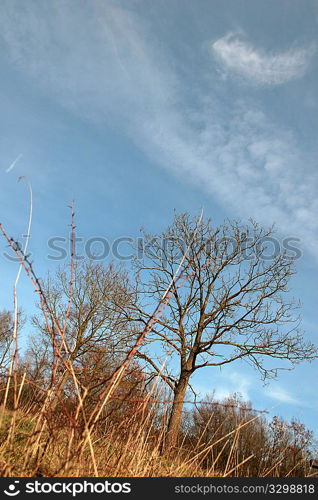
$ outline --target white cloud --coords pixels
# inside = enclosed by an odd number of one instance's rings
[[[246,81],[254,85],[279,85],[291,80],[302,77],[308,68],[309,62],[314,50],[312,46],[305,48],[294,48],[281,53],[267,53],[263,50],[258,50],[240,34],[236,33],[230,33],[212,43],[212,52],[224,69],[241,77]]]
[[[296,398],[290,394],[290,392],[278,385],[274,385],[276,386],[271,386],[265,393],[266,396],[275,400],[281,403],[297,404],[301,405],[301,401]]]
[[[165,89],[174,84],[172,75],[169,81],[165,80],[167,73],[160,53],[153,48],[151,52],[147,49],[151,44],[135,16],[127,10],[114,6],[112,2],[93,0],[89,2],[57,0],[49,4],[40,3],[32,1],[22,5],[18,0],[3,1],[0,19],[1,37],[5,44],[7,54],[13,64],[37,85],[48,91],[64,105],[76,112],[101,124],[109,119],[109,112],[116,125],[123,117],[128,127],[139,113],[155,113],[162,107],[167,107],[170,96]]]
[[[142,147],[154,158],[160,158],[160,163],[175,171],[179,175],[196,184],[219,200],[228,211],[237,216],[252,217],[266,225],[276,222],[279,230],[286,235],[300,238],[302,247],[306,246],[318,257],[318,249],[316,236],[318,228],[318,201],[315,194],[318,188],[318,178],[316,173],[314,160],[299,147],[293,134],[269,121],[263,111],[247,109],[243,102],[223,117],[214,106],[201,110],[201,130],[190,128],[187,122],[179,115],[166,114],[164,126],[161,121],[161,134],[157,133],[159,126],[155,119],[144,123],[142,134],[146,139]]]
[[[29,2],[25,3],[3,0],[0,22],[0,35],[4,41],[9,59],[28,79],[54,97],[64,106],[101,127],[108,122],[127,134],[153,161],[206,190],[236,216],[251,216],[267,225],[275,221],[283,233],[301,238],[317,257],[318,207],[318,177],[314,158],[304,151],[291,131],[271,122],[262,110],[251,108],[246,102],[232,103],[226,108],[210,96],[201,96],[195,115],[189,111],[188,103],[184,96],[183,82],[169,63],[170,58],[155,41],[154,33],[150,35],[141,20],[130,11],[119,8],[108,2],[93,0],[87,2],[77,1],[75,10],[73,2],[58,0],[49,4]],[[266,61],[266,75],[274,80],[274,73],[277,63],[270,65],[267,56],[258,57],[256,52],[250,49],[257,61]],[[296,77],[294,63],[287,64],[286,53],[280,55],[286,78]],[[307,63],[305,52],[296,52],[297,68],[303,71]],[[231,47],[234,42],[230,39],[218,45],[219,49],[227,44]],[[250,53],[243,42],[239,54]],[[295,51],[287,53],[291,59]],[[252,68],[260,68],[259,62]]]
[[[250,396],[249,392],[252,387],[252,379],[241,372],[229,370],[222,372],[222,375],[213,375],[213,386],[201,382],[192,384],[196,392],[201,398],[209,394],[213,393],[215,400],[220,401],[236,393],[240,394],[244,400],[249,400]]]

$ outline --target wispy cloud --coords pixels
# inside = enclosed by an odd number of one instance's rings
[[[10,60],[26,77],[56,98],[60,104],[102,127],[106,122],[126,133],[157,164],[207,191],[231,212],[238,216],[251,216],[266,224],[276,221],[280,229],[303,239],[308,247],[318,256],[317,234],[318,228],[318,202],[316,194],[318,189],[318,176],[314,158],[302,148],[292,131],[272,122],[261,108],[250,105],[248,101],[219,103],[213,93],[184,97],[189,91],[171,61],[171,54],[166,53],[136,14],[102,1],[76,2],[76,10],[71,2],[60,0],[47,4],[29,2],[22,5],[14,0],[3,0],[0,30]],[[251,58],[257,62],[250,65],[253,71],[239,64],[241,73],[260,80],[259,71],[266,76],[266,82],[283,82],[305,71],[308,63],[308,51],[301,49],[274,56],[261,55],[244,42],[227,38],[214,43],[219,54],[228,46],[227,64],[231,66],[233,47],[238,48],[238,60]],[[195,114],[190,107],[191,97],[195,98],[198,103]]]
[[[271,386],[265,393],[266,396],[277,401],[281,403],[297,404],[301,404],[301,401],[294,397],[289,391],[282,387],[278,385],[274,385],[276,386]]]
[[[249,109],[242,103],[223,116],[213,107],[201,111],[201,130],[192,129],[180,118],[173,117],[166,122],[164,130],[159,135],[154,122],[146,124],[147,140],[144,147],[160,158],[162,162],[210,192],[230,210],[240,215],[252,216],[265,223],[276,221],[282,231],[302,238],[313,251],[317,252],[317,241],[314,235],[318,227],[317,215],[318,203],[314,192],[318,187],[318,180],[312,159],[298,147],[296,138],[289,130],[285,130],[269,121],[261,110]]]
[[[213,386],[201,383],[203,382],[193,384],[195,391],[202,398],[208,394],[213,393],[215,399],[220,401],[236,393],[240,394],[244,400],[250,400],[250,391],[253,385],[252,379],[248,376],[235,370],[222,371],[222,375],[216,376],[213,377]]]
[[[6,170],[6,173],[8,173],[14,168],[18,161],[22,158],[22,154],[19,154],[16,158],[10,165]]]
[[[230,33],[212,43],[212,51],[214,55],[225,70],[241,77],[246,81],[253,85],[279,85],[294,79],[302,77],[308,68],[309,62],[314,50],[313,46],[303,48],[295,48],[279,53],[268,53],[263,50],[255,48],[242,34],[236,33]]]

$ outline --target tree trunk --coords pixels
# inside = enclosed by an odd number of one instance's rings
[[[178,439],[181,424],[182,412],[184,401],[190,375],[186,374],[181,374],[180,378],[174,392],[174,398],[170,418],[168,424],[167,434],[164,448],[165,452],[169,452],[176,447]]]

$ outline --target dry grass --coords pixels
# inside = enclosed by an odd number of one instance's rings
[[[164,427],[158,429],[153,411],[148,412],[147,417],[141,420],[139,412],[128,420],[123,428],[106,420],[90,432],[89,442],[85,438],[85,426],[76,430],[69,420],[61,426],[60,420],[49,414],[42,416],[25,409],[13,411],[2,410],[2,425],[0,431],[0,475],[6,477],[185,477],[222,477],[247,475],[242,473],[242,466],[253,458],[253,454],[239,459],[237,453],[237,439],[241,430],[245,427],[253,424],[256,417],[238,426],[220,438],[211,441],[208,445],[201,443],[192,448],[181,442],[174,452],[169,454],[161,452],[165,434]],[[258,476],[263,477],[293,476],[293,469],[283,473],[280,467],[282,461],[279,456],[273,465],[267,463]],[[214,456],[212,463],[207,467],[203,460],[208,456]],[[315,477],[314,471],[308,468],[308,476]]]
[[[41,430],[40,439],[35,431],[37,424],[37,417],[25,414],[19,410],[15,416],[14,437],[12,433],[13,411],[2,410],[2,427],[0,433],[0,457],[1,475],[12,477],[32,476],[59,477],[85,477],[96,476],[96,470],[99,477],[107,476],[116,477],[128,476],[133,477],[185,476],[190,477],[211,475],[204,470],[192,455],[180,452],[172,457],[162,456],[160,452],[160,443],[163,436],[158,433],[153,434],[148,426],[138,427],[138,422],[134,423],[124,437],[114,429],[110,430],[99,436],[97,432],[91,435],[94,460],[89,446],[82,451],[80,459],[77,455],[72,455],[66,463],[65,458],[68,454],[69,443],[71,439],[76,449],[83,438],[74,439],[73,430],[69,428],[57,429],[53,430],[43,426]]]

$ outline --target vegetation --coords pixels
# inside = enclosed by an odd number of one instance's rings
[[[270,232],[251,222],[247,227],[231,221],[214,230],[210,222],[184,214],[176,217],[170,227],[159,237],[144,233],[145,251],[132,270],[86,260],[77,262],[75,258],[75,227],[72,207],[71,259],[69,263],[41,281],[20,245],[9,237],[1,225],[1,230],[38,294],[38,313],[32,318],[27,350],[19,352],[19,337],[23,324],[23,314],[16,310],[16,290],[14,312],[0,312],[1,405],[0,418],[0,469],[3,476],[240,476],[295,476],[314,475],[309,463],[315,456],[315,442],[312,433],[296,420],[289,422],[257,412],[237,394],[222,401],[210,399],[195,405],[184,403],[192,374],[199,369],[245,360],[252,364],[264,377],[275,376],[278,371],[267,366],[266,359],[280,359],[286,366],[318,357],[316,348],[304,339],[299,327],[299,319],[294,313],[298,305],[288,297],[288,282],[294,272],[293,262],[281,252],[269,261],[262,258],[260,247]]]
[[[299,318],[293,314],[298,305],[286,294],[289,281],[294,272],[293,263],[282,251],[268,260],[263,259],[262,247],[271,234],[271,230],[266,231],[255,223],[243,227],[237,222],[230,222],[215,229],[209,220],[205,222],[199,218],[191,219],[187,213],[175,217],[172,225],[160,236],[144,234],[148,251],[145,259],[137,263],[138,271],[148,270],[142,292],[158,301],[172,280],[171,296],[163,316],[158,320],[149,337],[162,345],[162,349],[178,358],[178,371],[165,379],[175,394],[169,421],[166,445],[169,449],[176,445],[181,423],[182,405],[191,377],[197,370],[208,367],[220,367],[240,359],[245,360],[258,370],[264,378],[276,375],[277,370],[266,366],[266,358],[288,361],[292,365],[300,361],[313,359],[317,352],[313,345],[304,341],[299,325]],[[185,251],[185,272],[180,287],[173,282],[177,267]],[[146,358],[154,366],[152,354]],[[148,315],[141,311],[146,320]]]

